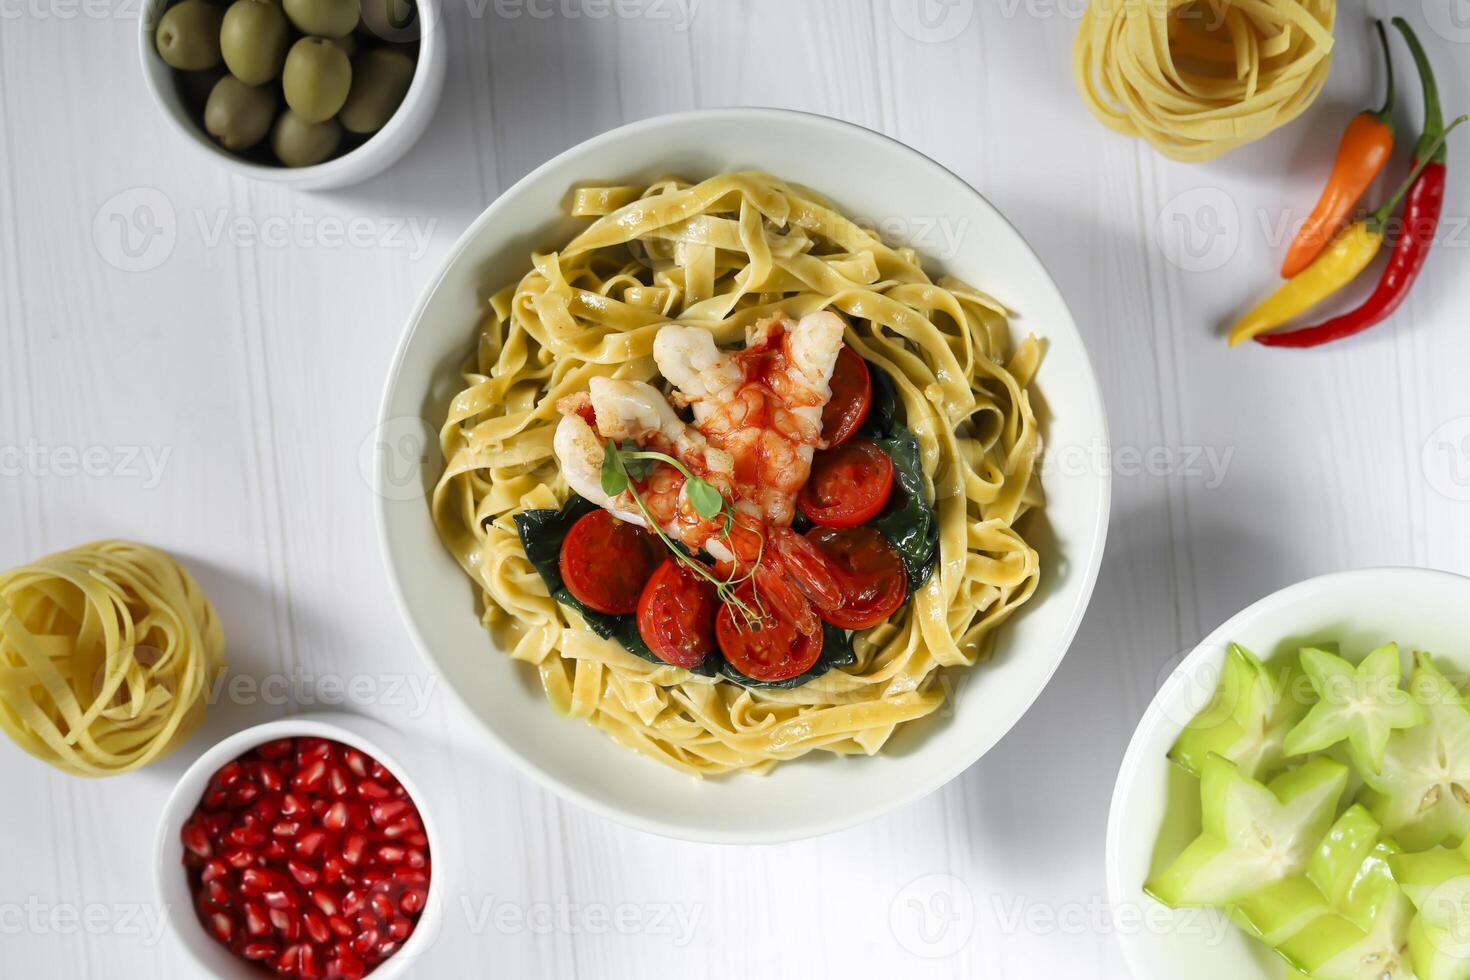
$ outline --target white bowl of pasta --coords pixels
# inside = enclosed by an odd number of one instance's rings
[[[930,793],[978,759],[1016,723],[1058,667],[1085,610],[1101,558],[1110,499],[1107,467],[1049,466],[1042,445],[1076,460],[1107,458],[1104,409],[1084,347],[1060,293],[1022,237],[972,188],[933,161],[876,133],[822,117],[767,109],[730,109],[653,118],[599,136],[542,165],[501,196],[466,232],[414,312],[391,369],[372,458],[384,559],[411,634],[479,725],[524,771],[576,803],[649,832],[716,842],[777,842],[836,830]],[[611,514],[650,530],[586,550],[582,526]],[[927,228],[960,229],[943,257],[926,254]],[[606,608],[582,591],[589,574],[606,586]]]

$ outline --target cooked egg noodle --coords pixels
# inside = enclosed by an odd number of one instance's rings
[[[432,496],[433,517],[444,542],[482,592],[484,623],[509,656],[536,666],[552,706],[600,727],[621,743],[691,775],[760,771],[814,751],[875,754],[901,724],[935,713],[945,701],[951,673],[989,657],[997,628],[1034,594],[1040,572],[1037,554],[1016,526],[1042,499],[1039,477],[1040,433],[1028,390],[1043,352],[1034,336],[1013,345],[1004,307],[955,278],[929,279],[912,249],[890,247],[812,192],[761,173],[721,175],[693,185],[670,177],[643,187],[588,187],[573,193],[572,213],[595,220],[560,252],[536,253],[524,279],[491,295],[476,349],[463,370],[465,388],[452,400],[440,435],[445,470]],[[594,375],[660,383],[651,354],[655,333],[671,319],[710,330],[722,345],[738,346],[753,323],[778,311],[795,318],[824,308],[842,313],[850,325],[844,341],[888,375],[918,445],[925,494],[937,514],[939,559],[934,572],[891,620],[853,636],[856,661],[794,688],[752,688],[642,659],[586,628],[575,610],[553,599],[522,546],[513,517],[526,509],[559,509],[570,495],[551,450],[560,397],[585,390]]]

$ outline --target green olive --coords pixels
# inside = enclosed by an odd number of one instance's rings
[[[254,146],[269,132],[278,107],[277,97],[272,87],[254,87],[247,85],[232,75],[226,75],[217,82],[209,97],[204,110],[204,128],[227,149],[239,152]]]
[[[341,37],[350,33],[358,23],[360,14],[360,0],[284,0],[284,9],[292,24],[305,34],[329,37]]]
[[[418,12],[414,0],[361,0],[361,26],[364,31],[384,41],[404,41],[417,40],[420,33],[420,26],[417,19]]]
[[[203,0],[184,0],[164,12],[156,28],[155,41],[159,54],[169,66],[184,71],[197,71],[214,67],[221,59],[220,31],[223,14],[219,8]]]
[[[392,117],[408,91],[415,71],[414,61],[402,53],[381,49],[366,51],[354,64],[351,90],[340,112],[341,124],[349,131],[361,134],[377,132]]]
[[[280,6],[270,0],[235,0],[224,15],[220,38],[224,60],[233,75],[247,85],[257,86],[276,78],[281,72],[289,44],[289,24]]]
[[[322,122],[337,114],[348,96],[352,78],[351,61],[327,38],[307,37],[295,42],[287,56],[282,76],[283,90],[287,104],[307,122]]]
[[[315,165],[329,159],[337,148],[342,136],[342,129],[337,120],[330,118],[322,122],[313,123],[306,120],[293,110],[287,109],[277,120],[272,133],[271,144],[278,159],[287,167],[299,167]]]

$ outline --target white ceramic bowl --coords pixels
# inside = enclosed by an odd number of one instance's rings
[[[1229,643],[1236,641],[1264,659],[1316,642],[1337,641],[1346,655],[1360,656],[1390,640],[1409,650],[1427,650],[1462,668],[1470,665],[1470,579],[1446,572],[1404,567],[1341,572],[1301,582],[1256,602],[1214,631],[1171,672],[1139,723],[1122,764],[1112,800],[1106,847],[1109,898],[1125,958],[1136,980],[1281,980],[1282,962],[1212,910],[1169,910],[1144,894],[1141,887],[1156,863],[1166,861],[1199,832],[1197,826],[1170,828],[1172,843],[1158,844],[1166,808],[1172,803],[1175,813],[1198,815],[1198,781],[1168,761],[1165,755],[1185,725],[1204,707],[1216,685]]]
[[[560,718],[547,703],[534,672],[497,652],[479,622],[477,593],[436,536],[424,494],[442,472],[434,434],[460,384],[456,369],[473,346],[487,295],[526,272],[532,250],[559,246],[584,223],[565,218],[562,205],[572,185],[594,179],[643,182],[671,172],[695,180],[735,169],[761,169],[811,187],[877,228],[908,227],[922,253],[941,227],[959,232],[942,266],[996,296],[1017,313],[1014,330],[1036,332],[1049,344],[1037,382],[1045,408],[1048,446],[1107,447],[1103,406],[1086,352],[1064,301],[1035,254],[999,213],[961,179],[910,148],[863,128],[817,116],[765,109],[728,109],[651,118],[596,137],[541,166],[503,194],[470,226],[413,312],[390,372],[372,461],[385,559],[395,593],[415,640],[490,738],[530,775],[576,803],[644,830],[685,838],[721,842],[774,842],[836,830],[915,800],[956,776],[1002,738],[1040,693],[1067,650],[1092,590],[1105,539],[1110,487],[1107,468],[1067,467],[1045,481],[1048,499],[1042,586],[1030,605],[1005,630],[994,662],[979,666],[944,715],[907,726],[875,758],[837,758],[818,752],[762,778],[745,776],[697,781],[636,755],[581,721]]]
[[[405,737],[374,720],[341,713],[315,713],[252,726],[221,741],[200,756],[184,773],[165,805],[155,844],[156,888],[173,933],[194,963],[208,975],[228,980],[259,980],[263,974],[256,966],[236,956],[207,933],[197,917],[182,860],[181,829],[200,801],[210,779],[223,765],[261,744],[280,738],[310,736],[326,738],[357,748],[382,764],[399,780],[417,807],[428,840],[432,865],[428,897],[415,929],[403,946],[371,972],[374,978],[389,980],[405,975],[410,965],[436,940],[441,928],[445,870],[454,866],[435,824],[433,805],[402,762],[417,753]]]
[[[184,103],[173,78],[177,72],[161,59],[154,43],[156,22],[172,0],[144,0],[144,16],[140,18],[139,47],[145,85],[154,102],[184,140],[232,172],[251,178],[306,189],[323,189],[347,186],[374,176],[398,160],[419,139],[435,112],[442,90],[446,70],[447,40],[443,27],[440,0],[416,0],[419,16],[416,28],[410,27],[419,41],[416,72],[402,104],[380,131],[346,154],[314,166],[295,168],[266,165],[246,160],[224,149],[208,135]]]

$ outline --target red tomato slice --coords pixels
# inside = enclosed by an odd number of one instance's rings
[[[846,594],[840,607],[820,609],[820,616],[832,625],[851,630],[867,629],[884,621],[902,604],[907,594],[906,572],[900,557],[884,535],[873,527],[831,528],[818,527],[809,532],[807,538],[836,566]]]
[[[821,655],[823,636],[820,620],[805,597],[776,573],[758,573],[756,580],[760,582],[758,607],[754,582],[748,580],[736,589],[735,597],[753,610],[765,610],[758,623],[749,627],[744,616],[728,603],[722,606],[716,621],[716,636],[725,658],[739,672],[755,680],[775,682],[795,677],[811,669]]]
[[[867,364],[851,347],[844,345],[839,352],[830,381],[831,396],[822,413],[822,437],[826,446],[834,446],[848,439],[862,424],[870,410],[872,398],[871,378]]]
[[[559,570],[564,583],[573,596],[590,609],[607,614],[625,614],[635,612],[645,584],[663,558],[656,539],[637,526],[620,520],[604,510],[599,509],[586,514],[575,523],[564,539],[559,557]]]
[[[714,586],[675,559],[666,559],[647,582],[637,606],[639,633],[651,650],[667,663],[688,669],[700,665],[715,648],[715,620],[720,603]]]
[[[808,480],[798,496],[798,507],[807,518],[817,525],[840,528],[857,526],[877,515],[887,503],[892,490],[894,472],[891,458],[875,444],[866,440],[853,440],[815,454]]]

